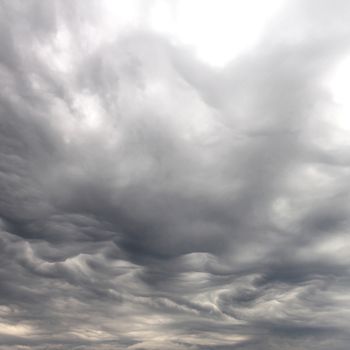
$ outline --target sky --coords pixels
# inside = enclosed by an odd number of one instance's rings
[[[350,2],[346,0],[63,0],[0,0],[0,350],[348,350],[350,338],[350,147]]]

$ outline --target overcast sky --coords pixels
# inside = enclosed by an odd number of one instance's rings
[[[350,2],[346,0],[57,0],[0,0],[0,350],[349,350],[350,335],[350,113]]]

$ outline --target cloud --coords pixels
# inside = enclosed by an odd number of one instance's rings
[[[197,57],[194,51],[165,33],[156,32],[149,23],[156,2],[133,2],[127,10],[119,1],[109,8],[108,2],[2,1],[0,8],[0,85],[0,230],[0,350],[19,349],[180,349],[346,349],[348,341],[349,307],[348,161],[347,128],[332,119],[338,110],[326,81],[335,66],[347,56],[349,48],[348,5],[346,1],[304,1],[286,2],[283,9],[268,22],[260,42],[222,67],[212,67]]]

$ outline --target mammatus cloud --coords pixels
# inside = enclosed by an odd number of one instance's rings
[[[0,216],[0,350],[49,349],[145,350],[150,349],[187,350],[348,349],[350,316],[349,265],[349,202],[350,128],[327,83],[336,66],[348,56],[350,47],[349,6],[348,1],[286,1],[277,14],[269,20],[254,47],[237,55],[226,65],[215,67],[198,58],[193,50],[165,33],[155,32],[151,19],[159,2],[57,1],[3,1],[0,7]],[[165,2],[174,12],[180,2]],[[200,13],[202,1],[196,4]]]

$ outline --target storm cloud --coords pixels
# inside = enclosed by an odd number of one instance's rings
[[[297,350],[347,350],[350,339],[350,186],[350,126],[346,112],[335,99],[328,83],[334,69],[349,56],[350,45],[350,2],[343,0],[287,0],[261,30],[259,40],[221,66],[212,65],[199,57],[193,48],[154,28],[150,21],[158,1],[35,1],[0,0],[0,350],[130,349],[195,350]],[[173,11],[182,1],[169,1],[162,3]],[[212,0],[192,1],[198,11]],[[226,36],[215,39],[229,41],[230,33]],[[113,15],[106,16],[112,3]],[[225,3],[217,1],[218,9]]]

